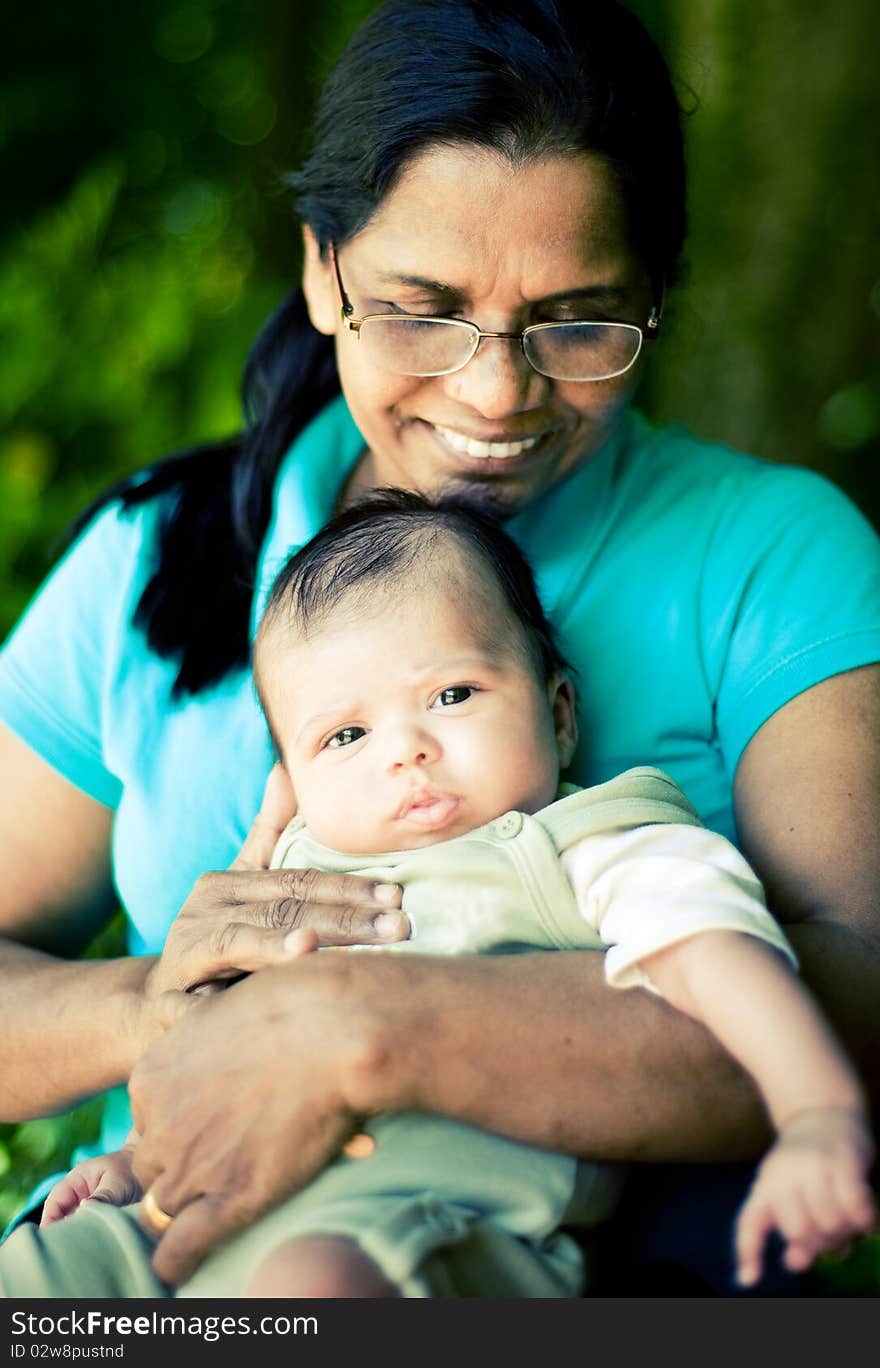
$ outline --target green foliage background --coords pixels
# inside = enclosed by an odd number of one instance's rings
[[[279,174],[301,158],[319,80],[374,0],[142,0],[86,0],[74,8],[53,0],[30,0],[3,35],[0,134],[5,212],[0,238],[0,636],[12,625],[46,570],[58,538],[78,510],[110,481],[167,451],[234,432],[240,424],[239,379],[252,338],[299,271],[299,236]],[[806,464],[833,477],[880,525],[880,329],[880,269],[877,258],[880,164],[871,134],[880,113],[875,53],[880,49],[880,9],[847,0],[631,0],[669,57],[686,109],[692,192],[686,283],[670,297],[663,336],[639,400],[647,413],[777,460]],[[96,1133],[95,1102],[69,1116],[0,1127],[0,1222],[10,1215],[36,1176],[67,1165],[72,1147]],[[845,1262],[826,1265],[822,1286],[838,1296],[880,1287],[880,1245],[872,1239]],[[119,949],[118,925],[98,943],[96,954]]]

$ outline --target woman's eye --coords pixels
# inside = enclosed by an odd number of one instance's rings
[[[452,686],[441,691],[438,695],[435,701],[436,706],[443,707],[451,706],[465,701],[471,697],[475,690],[469,686]]]
[[[609,321],[594,312],[590,317],[585,317],[583,311],[555,310],[543,314],[534,321],[541,323],[560,324],[575,323],[592,323]]]
[[[358,740],[366,734],[365,729],[360,727],[345,727],[330,737],[326,744],[330,748],[338,748],[347,746]]]
[[[405,317],[409,316],[429,318],[445,318],[453,316],[435,302],[420,302],[409,304],[404,307],[385,300],[380,311]]]

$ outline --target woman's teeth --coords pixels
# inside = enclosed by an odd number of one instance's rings
[[[458,432],[435,424],[435,430],[454,451],[460,454],[478,458],[504,459],[516,456],[533,447],[541,440],[541,435],[511,442],[486,442],[469,438]]]

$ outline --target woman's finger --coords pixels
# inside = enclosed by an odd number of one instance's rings
[[[175,1217],[160,1238],[152,1259],[153,1268],[159,1278],[170,1285],[179,1285],[190,1278],[209,1251],[218,1243],[244,1226],[248,1218],[247,1207],[237,1206],[225,1197],[213,1194],[205,1194],[188,1203]]]
[[[257,934],[251,946],[251,963],[249,967],[217,968],[218,977],[194,984],[181,995],[190,1001],[209,998],[221,993],[246,974],[271,965],[311,954],[320,947],[319,939],[313,931],[303,928],[284,933],[279,942],[279,932],[266,932],[256,928],[241,927],[241,941],[237,945],[233,937],[230,948],[237,962],[248,956],[248,930],[255,930]]]
[[[268,869],[275,846],[283,830],[296,814],[297,807],[294,793],[288,774],[280,764],[276,764],[270,772],[264,791],[261,805],[239,854],[230,869]]]
[[[409,921],[402,911],[364,906],[348,906],[316,904],[307,904],[299,908],[292,920],[290,929],[283,938],[285,959],[292,953],[299,953],[298,932],[308,931],[314,933],[320,947],[343,947],[357,945],[382,945],[408,939],[411,930]]]
[[[408,928],[407,919],[399,912],[380,912],[363,908],[345,908],[311,905],[286,912],[274,906],[253,909],[254,921],[229,922],[214,936],[210,955],[203,947],[199,954],[199,983],[228,979],[286,962],[319,946],[380,943],[405,938]],[[390,926],[386,925],[385,918],[394,919]]]
[[[258,871],[219,872],[203,875],[199,882],[204,894],[211,897],[208,909],[220,904],[243,907],[287,903],[304,906],[311,904],[337,905],[342,909],[353,906],[371,906],[377,911],[383,908],[399,908],[402,900],[401,886],[359,876],[328,873],[312,869],[290,868]]]

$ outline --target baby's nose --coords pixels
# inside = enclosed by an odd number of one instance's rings
[[[388,755],[389,769],[397,770],[411,766],[428,764],[437,759],[440,749],[436,739],[426,730],[415,726],[399,728],[389,744]]]

